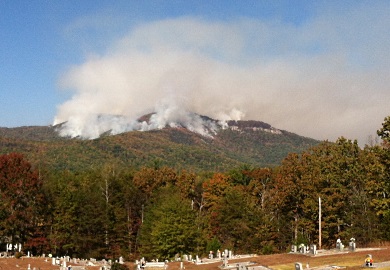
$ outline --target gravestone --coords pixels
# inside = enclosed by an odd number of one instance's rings
[[[310,248],[311,254],[316,255],[317,253],[316,249],[316,245],[312,244]]]
[[[228,266],[228,258],[227,260],[226,255],[223,262],[223,266],[225,267]]]
[[[351,238],[349,244],[349,250],[351,251],[355,251],[356,249],[356,247],[355,238]]]
[[[298,248],[297,245],[292,245],[291,250],[291,252],[296,253]]]
[[[297,263],[299,262],[295,263],[295,270],[303,270],[302,263]]]
[[[336,242],[336,249],[337,249],[341,251],[342,251],[344,247],[339,237]]]
[[[163,262],[146,262],[144,268],[145,269],[149,269],[153,270],[160,269],[166,269],[166,264]]]

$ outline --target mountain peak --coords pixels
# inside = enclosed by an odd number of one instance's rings
[[[94,139],[104,135],[114,135],[130,131],[143,131],[158,130],[166,128],[184,128],[192,132],[194,132],[206,137],[213,137],[219,130],[228,129],[238,131],[259,130],[273,133],[280,134],[280,130],[274,128],[269,124],[260,121],[250,120],[220,120],[214,119],[208,116],[198,114],[192,112],[174,111],[166,111],[160,112],[154,112],[143,115],[135,120],[130,119],[124,116],[116,115],[98,115],[89,117],[87,122],[84,118],[83,121],[70,121],[63,123],[56,128],[60,136],[65,137],[89,139]],[[84,123],[82,126],[80,122]]]
[[[269,124],[261,121],[253,120],[230,120],[226,121],[222,120],[217,120],[207,116],[197,114],[193,113],[192,119],[197,119],[197,123],[200,120],[202,127],[201,132],[197,132],[200,126],[198,124],[195,130],[193,125],[190,125],[186,122],[175,122],[167,123],[164,128],[185,128],[205,136],[210,137],[216,134],[219,130],[224,129],[228,129],[241,132],[248,131],[264,131],[276,134],[282,134],[281,130],[277,129],[273,127]],[[150,113],[142,116],[138,119],[139,124],[145,123],[150,126],[153,121],[153,117],[155,117],[157,113]]]

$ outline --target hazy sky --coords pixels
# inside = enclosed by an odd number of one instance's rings
[[[382,1],[259,1],[161,1],[91,1],[34,1],[2,0],[0,6],[0,126],[11,127],[26,125],[48,125],[68,121],[67,134],[94,137],[106,129],[127,130],[134,128],[134,120],[145,113],[158,112],[154,128],[178,121],[197,122],[186,113],[193,112],[219,119],[261,120],[275,127],[316,139],[333,141],[342,136],[357,140],[362,144],[381,127],[384,118],[390,114],[390,1]]]

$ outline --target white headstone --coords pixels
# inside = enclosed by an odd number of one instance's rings
[[[356,249],[356,243],[351,241],[349,244],[349,250],[351,251],[355,251]]]
[[[295,270],[303,270],[302,265],[301,263],[295,263]]]
[[[297,245],[292,245],[291,250],[291,252],[296,253],[297,251]]]
[[[315,255],[317,254],[316,247],[317,246],[313,244],[312,246],[311,244],[311,249],[310,249],[312,254]]]

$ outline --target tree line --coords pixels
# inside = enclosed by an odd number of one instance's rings
[[[319,214],[318,197],[322,202],[322,248],[334,247],[338,238],[347,241],[353,237],[362,246],[377,242],[390,240],[390,115],[377,132],[382,141],[380,145],[367,145],[361,149],[356,141],[340,138],[334,143],[326,141],[299,154],[289,153],[280,166],[272,168],[260,168],[244,165],[226,172],[194,172],[162,166],[157,162],[150,166],[139,169],[123,167],[110,163],[98,168],[89,168],[82,172],[60,171],[50,171],[41,166],[34,168],[22,154],[11,153],[0,156],[0,243],[3,250],[10,245],[22,244],[22,251],[38,255],[43,253],[58,256],[68,255],[73,257],[114,258],[121,256],[132,259],[142,256],[147,258],[170,259],[184,254],[203,255],[227,248],[237,253],[249,253],[266,254],[284,252],[293,244],[319,244]]]

